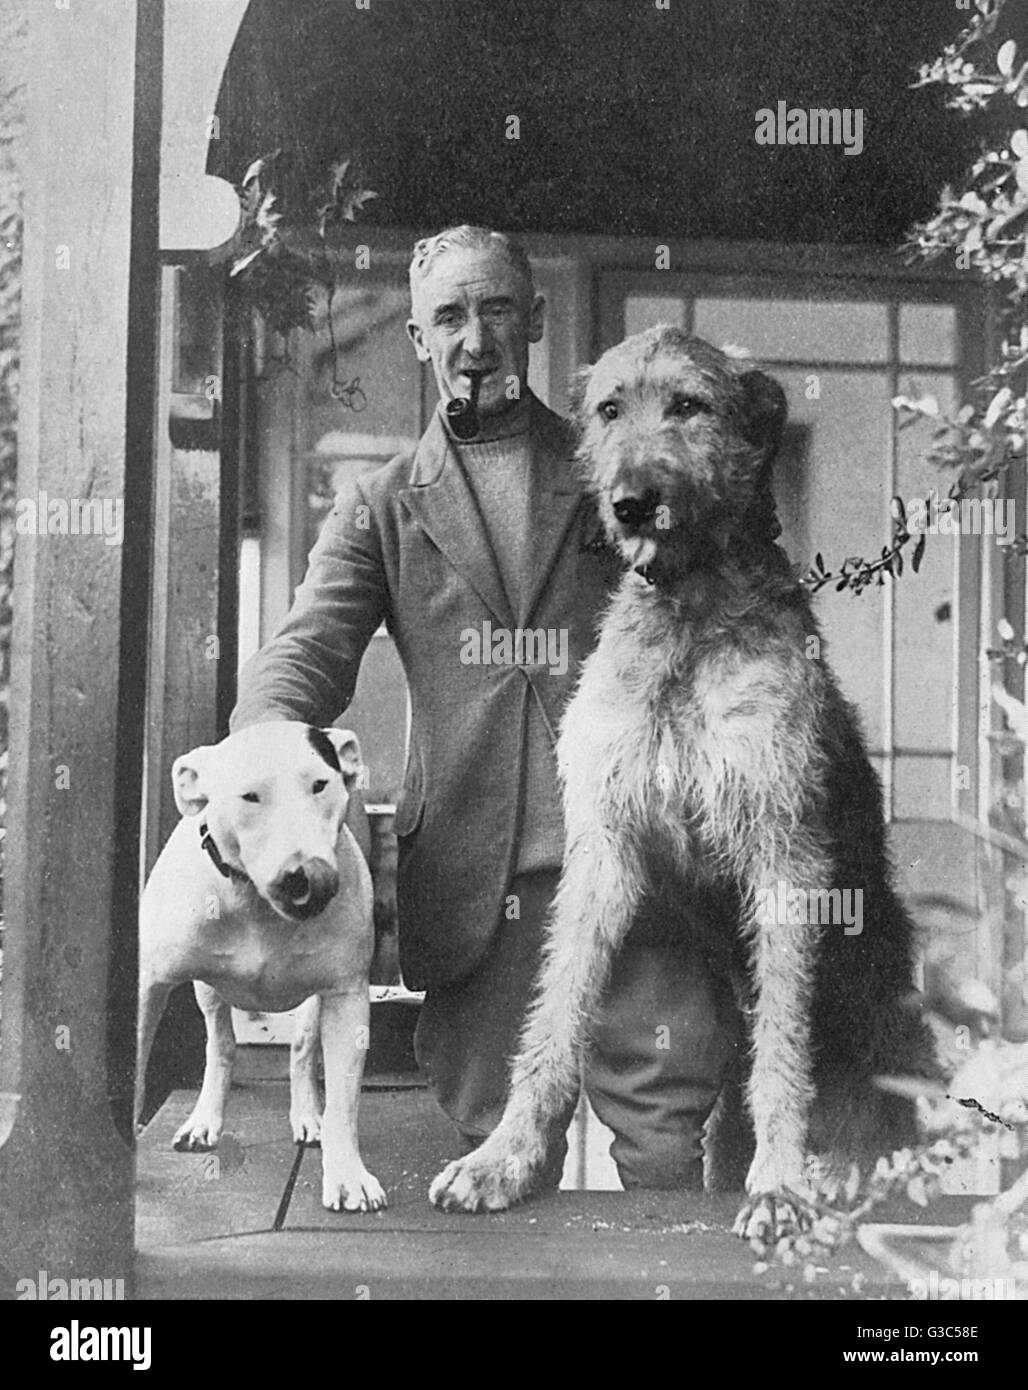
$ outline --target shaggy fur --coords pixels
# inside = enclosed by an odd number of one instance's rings
[[[910,1139],[912,1117],[905,1103],[874,1088],[877,1073],[932,1070],[929,1036],[904,1002],[912,988],[913,926],[891,887],[880,792],[855,716],[821,656],[821,641],[807,598],[778,545],[769,473],[786,417],[785,395],[770,377],[673,328],[657,328],[624,341],[586,373],[578,406],[580,453],[608,535],[629,564],[563,722],[559,746],[568,845],[538,989],[513,1066],[509,1102],[498,1129],[478,1150],[448,1167],[432,1184],[431,1200],[446,1208],[499,1209],[527,1194],[542,1166],[553,1123],[578,1085],[578,1056],[615,954],[647,893],[683,901],[700,886],[726,895],[723,938],[705,943],[712,967],[738,979],[749,1025],[751,1062],[746,1092],[756,1142],[737,1231],[748,1239],[772,1239],[807,1222],[810,1211],[798,1197],[809,1149],[854,1157]],[[817,925],[780,910],[783,892],[841,889],[862,894],[862,930],[848,935],[839,919]]]

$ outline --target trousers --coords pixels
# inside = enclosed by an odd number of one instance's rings
[[[614,960],[584,1063],[584,1086],[596,1114],[614,1133],[611,1154],[624,1187],[677,1189],[702,1187],[702,1127],[718,1096],[724,1074],[740,1043],[740,1026],[730,988],[720,986],[688,925],[686,911],[652,906],[645,907]],[[415,1052],[444,1111],[456,1125],[466,1150],[477,1146],[499,1122],[505,1103],[509,1070],[538,970],[548,911],[560,877],[556,869],[517,876],[509,887],[519,915],[500,921],[487,955],[465,979],[427,991],[415,1037]],[[564,1134],[577,1102],[573,1096],[555,1131],[543,1184],[557,1185],[566,1149]]]

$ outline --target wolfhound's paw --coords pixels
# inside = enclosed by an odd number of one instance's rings
[[[519,1201],[530,1190],[533,1165],[515,1153],[490,1145],[488,1141],[481,1148],[450,1164],[434,1179],[429,1192],[430,1202],[444,1210],[476,1212],[502,1210]]]
[[[336,1211],[357,1212],[375,1212],[388,1206],[386,1195],[378,1180],[359,1162],[341,1172],[324,1170],[323,1175],[322,1205],[327,1209]]]
[[[811,1228],[817,1213],[801,1196],[788,1190],[748,1195],[733,1227],[733,1233],[750,1243],[758,1255],[766,1253],[783,1239],[798,1236]]]

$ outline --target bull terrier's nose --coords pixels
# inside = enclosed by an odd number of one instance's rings
[[[304,868],[299,868],[284,875],[280,884],[280,890],[284,898],[294,905],[301,906],[309,901],[311,890],[310,881]]]
[[[311,861],[306,865],[282,874],[274,886],[273,895],[289,916],[301,920],[316,916],[326,907],[338,891],[339,879],[337,870],[330,865],[319,861]]]
[[[653,518],[660,500],[658,492],[654,489],[647,489],[640,495],[626,493],[616,490],[612,497],[612,506],[615,517],[623,525],[634,528],[640,527]]]

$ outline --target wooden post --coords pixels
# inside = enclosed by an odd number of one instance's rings
[[[18,498],[42,504],[43,533],[17,536],[12,669],[6,949],[0,1089],[0,1259],[4,1284],[24,1278],[124,1278],[130,1290],[133,1240],[133,1152],[130,1117],[135,1005],[139,834],[150,561],[163,21],[163,0],[77,0],[31,6]],[[60,533],[61,506],[92,498],[107,503],[110,518],[121,514],[124,536]]]
[[[144,865],[148,873],[180,816],[174,800],[170,773],[174,758],[198,745],[216,742],[228,728],[218,724],[218,691],[228,667],[234,677],[236,642],[231,626],[237,575],[227,547],[236,545],[237,507],[225,494],[237,483],[237,472],[223,465],[222,431],[217,418],[199,422],[190,415],[210,405],[195,381],[180,381],[175,347],[191,299],[203,298],[213,307],[204,322],[218,324],[218,332],[201,345],[206,350],[205,375],[220,397],[226,394],[221,343],[222,272],[202,267],[195,259],[187,266],[163,268],[156,447],[157,471],[153,523],[153,571],[147,715],[147,778]],[[191,984],[173,990],[150,1055],[145,1119],[155,1112],[173,1088],[198,1085],[202,1074],[205,1033]]]

